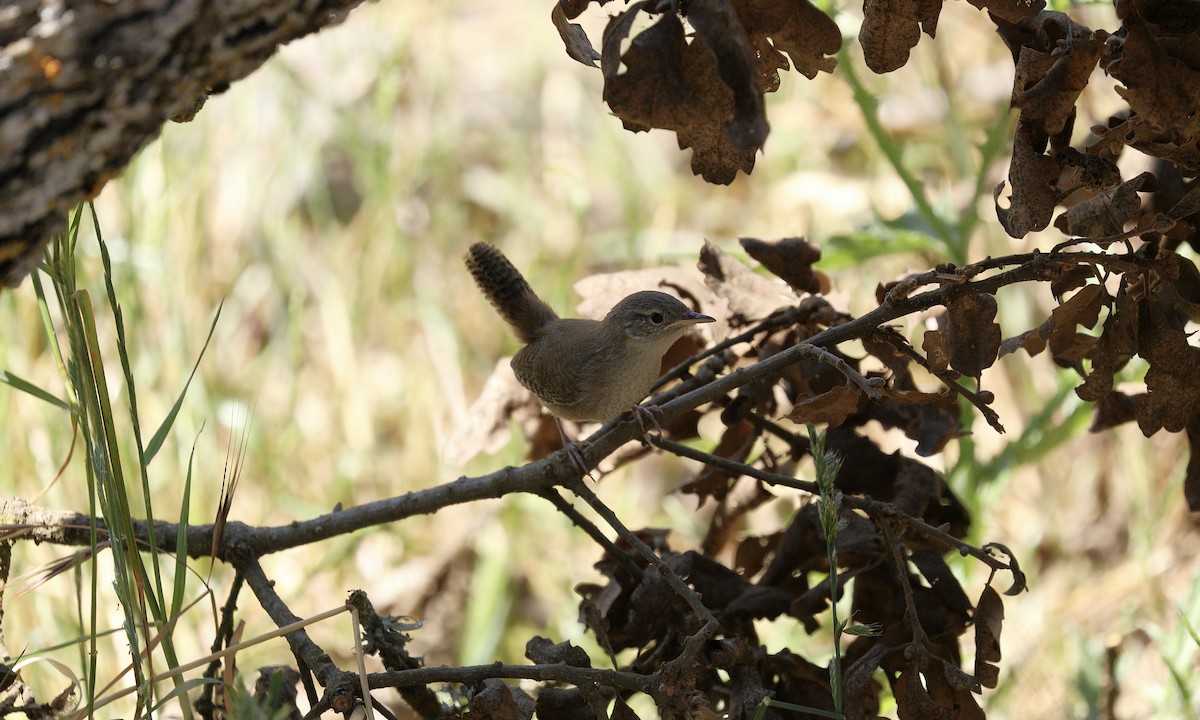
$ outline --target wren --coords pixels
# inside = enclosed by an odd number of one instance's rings
[[[713,322],[714,318],[693,311],[677,298],[659,291],[639,291],[618,302],[602,320],[560,318],[533,290],[513,264],[494,246],[478,242],[469,248],[464,260],[478,287],[525,345],[512,359],[511,366],[519,382],[533,393],[556,418],[574,421],[606,421],[632,408],[649,393],[658,378],[664,353],[694,324]]]

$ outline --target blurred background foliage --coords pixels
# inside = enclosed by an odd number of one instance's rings
[[[219,304],[225,303],[215,336],[149,480],[158,516],[175,520],[194,443],[190,523],[212,522],[226,465],[241,441],[247,453],[231,518],[253,524],[279,524],[521,462],[524,442],[517,436],[497,455],[464,458],[444,451],[498,357],[516,350],[515,340],[473,286],[459,259],[469,242],[488,241],[503,248],[555,308],[572,311],[574,281],[591,272],[663,264],[692,266],[704,238],[737,255],[739,235],[771,239],[802,234],[823,247],[835,304],[858,314],[874,307],[874,285],[935,264],[1050,247],[1057,235],[1011,240],[996,225],[990,190],[1005,174],[1012,59],[986,21],[965,2],[946,5],[935,41],[923,37],[908,66],[884,78],[868,73],[851,38],[835,74],[808,81],[792,73],[767,103],[772,132],[752,177],[714,188],[693,177],[671,134],[627,134],[601,103],[601,75],[568,59],[549,20],[549,1],[426,3],[389,0],[355,10],[344,25],[293,44],[254,76],[212,99],[192,123],[169,126],[94,203],[113,258],[143,425],[158,426],[186,382]],[[1031,592],[1007,602],[1000,687],[983,700],[993,718],[1102,717],[1111,704],[1118,717],[1195,717],[1198,644],[1186,627],[1200,625],[1200,535],[1180,496],[1184,460],[1178,436],[1145,438],[1130,425],[1098,437],[1086,434],[1089,412],[1049,360],[1017,353],[984,374],[1008,433],[1001,437],[979,422],[971,438],[934,461],[974,510],[974,538],[1010,545],[1029,576]],[[599,550],[540,499],[518,496],[450,510],[263,559],[279,593],[301,617],[339,605],[351,588],[364,588],[381,612],[424,618],[410,648],[429,664],[521,661],[525,640],[537,633],[595,648],[576,621],[575,584],[592,579]],[[52,482],[73,448],[69,415],[26,394],[0,391],[0,478],[10,493],[31,499]],[[80,665],[82,574],[10,589],[4,605],[8,647]],[[695,468],[654,458],[602,481],[596,489],[631,527],[671,527],[674,548],[693,547],[706,524],[689,496],[671,494]],[[0,366],[60,395],[62,385],[29,283],[0,297]],[[1001,292],[999,321],[1008,336],[1039,324],[1053,306],[1047,287],[1019,286]],[[203,601],[185,615],[174,636],[181,659],[204,656],[213,637],[213,610]],[[87,510],[79,448],[40,503],[50,508]],[[829,655],[829,638],[780,621],[762,626],[769,647],[790,646],[820,662]],[[82,285],[104,296],[99,254],[87,220],[77,255]],[[352,643],[347,620],[309,629],[345,668]],[[128,660],[123,636],[101,637],[98,682],[107,682]],[[36,572],[66,549],[18,544],[13,575]],[[291,661],[283,640],[240,654],[240,669]],[[241,601],[247,638],[272,628],[253,600]],[[1116,109],[1091,90],[1080,132]],[[1104,5],[1071,9],[1085,23],[1110,26]],[[987,580],[979,566],[955,564],[971,593]],[[233,572],[217,564],[210,582],[222,604]],[[123,616],[114,601],[100,614],[100,629],[119,627]],[[101,346],[114,347],[111,313],[100,307]],[[115,362],[108,380],[117,407],[124,381]],[[591,11],[581,21],[599,38],[605,14]],[[33,669],[29,679],[57,689],[62,679]],[[108,597],[108,557],[101,554],[100,597]],[[914,317],[903,330],[913,336],[929,318]],[[923,194],[918,202],[902,179],[907,173]],[[890,437],[891,447],[911,451],[907,439]]]

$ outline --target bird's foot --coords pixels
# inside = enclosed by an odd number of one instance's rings
[[[659,421],[658,415],[662,412],[658,405],[644,406],[635,404],[632,408],[632,413],[640,428],[644,439],[650,445],[654,444],[651,438],[649,424],[656,430],[660,439],[666,435],[666,432]]]
[[[575,466],[581,473],[581,475],[587,477],[594,482],[596,482],[585,462],[582,451],[588,445],[587,441],[583,440],[577,442],[569,438],[566,433],[561,421],[556,417],[555,422],[559,432],[563,447]]]

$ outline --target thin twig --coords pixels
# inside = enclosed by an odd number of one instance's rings
[[[844,495],[842,501],[844,505],[864,512],[878,520],[891,520],[906,525],[908,530],[941,546],[975,558],[994,570],[1013,570],[1012,566],[991,555],[987,551],[969,544],[943,530],[934,527],[919,518],[909,515],[893,504],[854,495]],[[819,495],[819,488],[815,482],[806,481],[783,475],[701,451],[673,441],[658,438],[653,440],[654,445],[674,454],[701,462],[735,474],[742,474],[762,481],[768,484],[792,488],[814,495]]]
[[[368,683],[372,689],[410,687],[441,683],[473,684],[488,679],[524,679],[545,682],[561,682],[575,685],[594,684],[631,692],[643,693],[653,697],[662,691],[656,685],[654,676],[636,673],[586,667],[576,667],[561,663],[533,665],[507,665],[497,662],[492,664],[460,667],[444,666],[375,673],[368,674]]]
[[[699,594],[693,590],[643,541],[623,524],[613,511],[598,498],[584,482],[577,480],[569,485],[570,489],[596,511],[617,533],[619,537],[628,543],[653,567],[660,573],[676,593],[688,603],[694,613],[707,624],[717,622],[711,612],[702,602]]]
[[[918,647],[923,649],[926,645],[927,636],[921,624],[915,602],[902,546],[895,536],[890,521],[884,520],[878,523],[882,533],[884,541],[892,556],[892,566],[898,583],[901,587],[906,606],[905,615],[910,623],[912,631],[912,642]]]
[[[800,319],[810,313],[812,309],[793,306],[777,315],[771,316],[738,335],[731,337],[708,348],[676,365],[656,381],[651,391],[657,390],[673,380],[685,378],[690,367],[725,350],[752,339],[757,335],[796,324]]]
[[[1006,432],[1000,421],[998,413],[985,402],[981,394],[971,390],[951,377],[949,372],[935,370],[929,364],[928,359],[922,356],[897,332],[891,328],[878,328],[874,335],[925,369],[939,379],[947,388],[969,401],[981,414],[992,428],[1002,434]]]
[[[853,368],[840,357],[818,346],[802,342],[798,347],[801,351],[801,357],[806,357],[831,366],[841,373],[873,401],[882,400],[883,396],[876,389],[886,383],[882,378],[867,379]]]
[[[597,526],[584,516],[555,488],[550,488],[538,494],[547,500],[556,508],[604,549],[607,555],[620,563],[633,577],[637,577],[641,572],[629,554],[606,536]]]

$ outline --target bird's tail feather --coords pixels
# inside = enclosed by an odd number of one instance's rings
[[[474,243],[464,257],[464,262],[479,288],[503,318],[514,330],[521,341],[527,343],[536,338],[543,327],[558,318],[557,314],[543,301],[538,297],[516,267],[496,247],[483,243]]]

